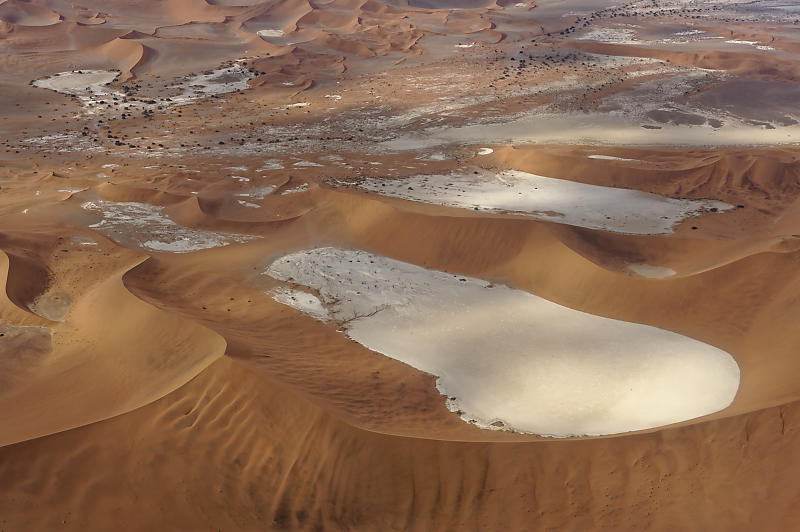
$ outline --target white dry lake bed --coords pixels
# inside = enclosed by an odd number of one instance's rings
[[[508,170],[495,174],[477,174],[420,175],[402,179],[368,179],[358,182],[358,187],[381,195],[419,202],[474,210],[481,212],[516,214],[543,220],[588,228],[631,234],[672,234],[674,226],[687,218],[711,211],[716,212],[732,209],[732,206],[720,201],[677,199],[635,190],[601,186],[542,176],[514,170]]]
[[[321,321],[334,320],[348,337],[370,349],[438,377],[437,384],[450,409],[477,426],[559,437],[614,434],[662,426],[703,416],[724,409],[732,402],[739,385],[739,366],[727,352],[688,337],[651,326],[605,318],[565,307],[527,292],[473,278],[436,271],[359,250],[325,247],[292,252],[272,262],[264,273],[288,284],[272,291],[273,298]]]
[[[123,245],[130,244],[152,251],[162,252],[183,253],[248,241],[258,237],[249,235],[210,231],[185,227],[178,224],[163,213],[163,207],[134,202],[114,202],[101,200],[83,202],[82,209],[100,215],[103,219],[89,226],[100,231],[113,240]]]

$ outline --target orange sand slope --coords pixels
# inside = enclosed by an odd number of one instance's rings
[[[432,0],[121,1],[69,4],[53,0],[5,0],[0,7],[0,151],[0,456],[0,530],[776,530],[791,530],[797,521],[800,411],[798,302],[800,243],[800,134],[798,10],[767,0],[746,3],[637,0],[611,9],[602,0],[528,2]]]

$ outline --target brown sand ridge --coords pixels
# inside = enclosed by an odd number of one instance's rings
[[[615,8],[602,1],[292,0],[91,0],[74,5],[53,0],[5,0],[0,12],[0,205],[0,530],[655,530],[792,531],[798,519],[800,411],[798,299],[800,288],[800,114],[795,106],[800,66],[794,12],[761,2],[743,4],[634,1]],[[322,290],[264,274],[272,262],[292,252],[330,246],[356,250],[527,292],[570,309],[678,333],[729,353],[741,372],[737,392],[728,406],[694,419],[600,437],[554,438],[493,425],[488,428],[450,407],[434,376],[349,338],[347,318],[320,319],[278,299],[279,290],[300,289],[334,307]],[[662,231],[621,231],[612,207],[597,226],[582,224],[561,204],[543,208],[487,208],[506,188],[468,204],[466,179],[494,183],[522,173],[681,201],[717,201]],[[478,325],[459,332],[464,350],[504,327],[488,312]]]

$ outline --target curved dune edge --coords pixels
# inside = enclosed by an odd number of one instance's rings
[[[409,206],[367,194],[357,194],[323,185],[306,194],[283,196],[276,190],[265,198],[279,206],[307,195],[317,207],[297,218],[252,227],[264,242],[200,252],[194,257],[157,256],[126,276],[126,285],[137,296],[168,312],[199,323],[224,337],[231,355],[256,361],[275,378],[312,398],[354,426],[388,434],[456,440],[515,439],[515,435],[487,435],[448,413],[431,377],[385,361],[369,351],[333,339],[334,333],[281,308],[240,276],[268,257],[276,257],[298,245],[332,244],[364,249],[423,266],[492,280],[528,291],[572,308],[626,321],[643,322],[694,337],[733,353],[742,367],[742,392],[731,407],[711,418],[726,417],[798,399],[797,385],[792,381],[794,328],[787,326],[795,277],[794,257],[797,248],[791,239],[776,240],[775,232],[791,225],[792,208],[775,193],[771,201],[753,193],[746,210],[732,213],[731,235],[697,234],[681,227],[674,237],[619,237],[562,226],[465,213],[463,217],[436,206]],[[763,160],[736,152],[720,159],[718,150],[701,151],[682,163],[688,175],[685,195],[703,197],[715,187],[723,197],[737,194],[737,187],[760,191],[781,190],[790,198],[797,183],[788,178],[798,165],[788,162],[791,150],[757,150]],[[152,192],[127,180],[122,166],[108,170],[119,185],[100,184],[97,191],[119,200],[136,199],[175,206],[175,221],[218,231],[224,222],[211,214],[227,189],[210,185],[196,199],[168,186]],[[620,150],[614,156],[655,160],[643,179],[664,174],[670,178],[658,180],[660,193],[674,194],[675,177],[657,169],[669,151]],[[584,174],[579,164],[568,177],[577,181],[618,179],[619,185],[636,187],[635,174],[603,160],[596,175]],[[553,155],[532,157],[531,149],[512,150],[521,158],[508,164],[552,165],[573,168],[571,161],[589,159],[584,153],[568,158],[552,147]],[[631,275],[626,265],[639,263],[673,267],[679,273],[674,278],[652,280]],[[354,373],[341,370],[350,364],[361,365],[357,380],[379,383],[379,389],[351,387]],[[761,211],[769,212],[768,223],[747,224],[747,240],[739,231],[742,216],[762,216]],[[729,168],[737,158],[748,163],[746,172],[731,175]],[[261,296],[253,306],[228,303],[232,296],[239,302]],[[62,202],[64,209],[79,208],[81,193],[71,202]],[[714,216],[698,218],[700,226],[708,225]],[[385,386],[395,380],[408,388],[400,395],[400,385]],[[206,197],[211,210],[197,210]],[[676,266],[674,259],[685,255],[692,257]],[[725,267],[706,269],[725,258]],[[323,355],[314,344],[331,346]],[[366,393],[375,405],[362,404]],[[691,314],[686,314],[685,301],[690,301]],[[384,375],[374,382],[373,370]],[[43,181],[61,181],[52,175]],[[305,370],[315,368],[311,378]]]
[[[578,312],[526,292],[472,278],[424,268],[366,252],[332,247],[320,247],[288,253],[272,262],[263,274],[300,288],[295,293],[308,299],[273,299],[322,321],[332,321],[350,338],[372,350],[434,375],[451,411],[485,429],[502,428],[516,432],[557,437],[612,435],[664,426],[718,412],[730,406],[739,386],[740,370],[732,356],[714,347],[664,330]]]
[[[0,320],[13,325],[28,326],[42,326],[48,324],[48,320],[42,319],[28,310],[19,296],[23,294],[29,295],[37,292],[43,288],[41,275],[37,275],[40,271],[29,277],[25,275],[26,268],[22,266],[13,266],[14,275],[11,275],[12,265],[9,254],[4,250],[0,249],[0,291]],[[13,300],[9,295],[9,290],[17,296]]]
[[[202,261],[190,257],[160,256],[129,274],[126,284],[139,297],[171,313],[202,323],[227,339],[229,354],[258,365],[278,380],[326,406],[350,424],[376,432],[427,438],[480,441],[518,438],[512,434],[479,431],[448,412],[432,378],[345,341],[332,330],[281,307],[235,273],[250,270],[261,261],[313,240],[366,248],[405,261],[467,275],[499,280],[579,310],[623,320],[654,325],[696,338],[733,353],[742,368],[742,390],[733,405],[722,412],[684,424],[739,414],[797,399],[797,389],[785,364],[792,364],[791,341],[784,342],[786,318],[772,315],[788,303],[785,295],[757,272],[779,270],[778,278],[796,280],[791,253],[757,253],[706,273],[667,280],[640,279],[604,268],[572,250],[567,239],[548,225],[504,219],[450,218],[434,208],[408,211],[373,198],[321,189],[323,207],[284,225],[267,238],[232,250],[224,248],[202,251]],[[743,298],[741,287],[755,278],[762,279],[763,293],[747,290],[741,312],[728,311]],[[682,297],[691,297],[693,321],[686,321]],[[648,237],[638,245],[657,246],[657,240]],[[181,294],[203,294],[196,299],[187,299]],[[369,394],[371,404],[363,404],[363,394]],[[579,289],[587,283],[595,288],[589,291]],[[363,382],[365,387],[352,386],[354,381]],[[752,323],[752,331],[741,326]]]
[[[645,523],[652,530],[683,528],[740,530],[745,515],[770,531],[792,526],[793,507],[800,491],[794,480],[794,451],[800,441],[800,406],[796,403],[732,418],[618,439],[525,443],[466,443],[392,437],[352,428],[281,385],[265,379],[236,361],[224,356],[178,390],[140,409],[92,425],[0,449],[0,480],[6,488],[0,498],[0,507],[7,525],[51,529],[104,529],[115,526],[128,530],[160,528],[201,529],[210,525],[222,529],[406,530],[432,524],[443,530],[479,525],[488,529],[521,530],[559,528],[567,522],[579,528],[630,529]],[[764,482],[777,488],[767,508],[758,495]],[[34,502],[47,505],[48,512],[31,512]],[[141,505],[138,500],[157,498],[161,505]],[[704,497],[697,496],[697,486],[702,484]],[[104,511],[113,500],[115,513]]]
[[[121,72],[120,81],[124,82],[135,76],[135,69],[146,63],[149,53],[149,49],[138,42],[123,38],[117,38],[113,40],[87,51],[90,53],[106,59],[117,67]]]
[[[32,366],[23,386],[12,387],[0,393],[0,407],[7,421],[0,431],[0,445],[8,445],[81,426],[124,413],[149,403],[171,392],[198,374],[225,352],[225,342],[220,336],[201,326],[159,310],[133,296],[124,286],[124,276],[143,259],[129,257],[122,268],[90,288],[73,303],[63,324],[48,323],[53,332],[52,351]],[[24,403],[25,409],[13,408]]]

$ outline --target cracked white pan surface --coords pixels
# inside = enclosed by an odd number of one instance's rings
[[[739,367],[729,353],[691,338],[654,327],[601,317],[571,309],[523,291],[473,278],[431,270],[362,251],[327,247],[294,252],[275,260],[264,273],[276,279],[312,288],[318,296],[294,288],[276,292],[275,299],[323,321],[329,318],[342,323],[347,336],[366,347],[438,377],[437,386],[447,398],[448,408],[484,428],[507,428],[518,431],[558,437],[611,434],[657,427],[698,417],[724,409],[732,402],[739,386]]]

